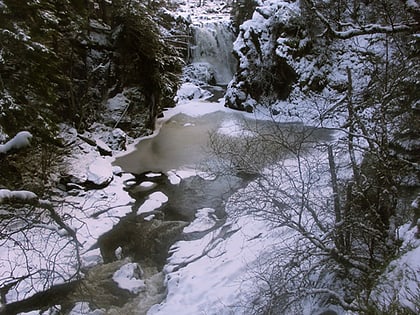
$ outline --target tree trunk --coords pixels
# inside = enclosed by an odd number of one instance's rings
[[[332,147],[330,144],[328,147],[328,155],[330,172],[333,192],[334,208],[335,217],[336,231],[336,237],[335,242],[337,249],[341,252],[344,248],[344,240],[342,232],[342,217],[340,204],[338,184],[337,180],[336,167]]]

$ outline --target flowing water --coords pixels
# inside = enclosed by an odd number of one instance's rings
[[[214,71],[216,83],[222,85],[227,85],[232,78],[235,72],[237,62],[232,53],[233,49],[234,34],[232,30],[229,22],[209,22],[202,25],[193,25],[191,28],[194,40],[194,44],[191,48],[191,64],[209,64]]]

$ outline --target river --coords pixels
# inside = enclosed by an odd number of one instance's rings
[[[136,249],[125,254],[132,256],[143,266],[154,271],[149,276],[154,279],[160,274],[158,282],[153,282],[152,291],[160,293],[160,298],[150,300],[151,294],[143,294],[145,300],[138,297],[127,303],[131,309],[137,310],[136,305],[160,302],[164,295],[163,278],[161,272],[170,253],[170,245],[179,240],[198,240],[226,223],[225,204],[230,196],[256,176],[256,171],[261,170],[268,164],[287,157],[287,151],[284,147],[285,142],[293,143],[302,141],[303,134],[307,143],[311,143],[327,139],[331,136],[328,130],[305,127],[301,124],[285,124],[277,123],[273,120],[259,120],[251,114],[225,109],[221,104],[197,100],[193,100],[182,105],[181,112],[176,114],[168,112],[167,117],[158,121],[159,129],[153,136],[141,139],[129,153],[115,159],[114,164],[120,166],[124,171],[134,174],[135,178],[127,184],[127,189],[136,202],[131,215],[126,219],[121,220],[121,226],[113,231],[122,231],[121,241],[125,242],[127,233],[145,235],[141,242],[130,240],[130,242],[138,244]],[[156,233],[149,233],[148,224],[156,224],[157,230],[162,231],[158,225],[174,222],[192,222],[200,209],[211,209],[209,217],[212,222],[207,229],[196,232],[182,233],[183,225],[168,237],[163,237],[167,244],[154,249],[160,252],[150,251],[140,244],[155,242]],[[228,155],[213,154],[215,136],[220,137],[224,143],[229,143]],[[164,197],[161,203],[157,202],[151,209],[144,208],[145,202],[158,193]],[[234,159],[238,156],[247,163],[240,170]],[[129,229],[134,221],[139,228],[134,232]],[[112,251],[119,245],[124,248],[124,244],[113,244]],[[151,261],[144,255],[158,258]],[[151,221],[142,226],[144,218]],[[146,314],[138,310],[132,314]],[[266,141],[269,136],[277,140]],[[149,234],[153,239],[147,239]]]

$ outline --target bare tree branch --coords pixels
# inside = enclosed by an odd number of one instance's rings
[[[317,9],[315,4],[313,0],[305,0],[310,9],[314,12],[319,19],[326,27],[326,32],[330,34],[334,37],[341,39],[347,39],[358,36],[362,35],[381,34],[390,34],[406,32],[412,32],[418,30],[420,25],[418,21],[408,21],[405,23],[394,24],[390,25],[370,24],[363,25],[357,26],[352,23],[340,23],[341,26],[348,26],[352,27],[346,30],[342,31],[337,30],[332,24],[330,20]]]

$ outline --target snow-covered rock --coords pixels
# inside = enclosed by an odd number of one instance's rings
[[[206,98],[211,96],[211,93],[199,87],[192,83],[184,83],[180,88],[177,93],[178,101]]]
[[[145,202],[141,205],[137,211],[137,214],[146,213],[146,212],[150,212],[159,208],[165,203],[168,201],[168,198],[164,193],[160,192],[153,192],[155,193],[150,194]]]
[[[92,310],[87,302],[78,302],[73,308],[70,312],[69,315],[104,315],[106,314],[105,310],[99,309]]]
[[[136,263],[127,263],[114,273],[113,279],[118,285],[122,289],[127,290],[134,294],[137,294],[142,291],[146,289],[145,281],[141,280],[143,275],[143,271],[140,266]]]
[[[134,187],[130,188],[130,192],[132,193],[145,192],[151,190],[157,186],[157,183],[150,181],[145,181]]]
[[[105,140],[107,144],[111,149],[119,151],[123,151],[126,150],[127,135],[124,131],[119,128],[114,128],[111,132],[107,134],[106,140]]]
[[[106,156],[112,156],[112,150],[105,142],[100,139],[96,139],[96,145],[101,155]]]
[[[113,168],[110,162],[106,158],[99,157],[92,162],[88,167],[87,172],[87,181],[88,185],[91,185],[96,188],[106,187],[113,179]]]
[[[97,248],[86,252],[81,255],[81,266],[84,268],[89,268],[97,265],[104,262],[103,261],[103,260],[99,249]]]

